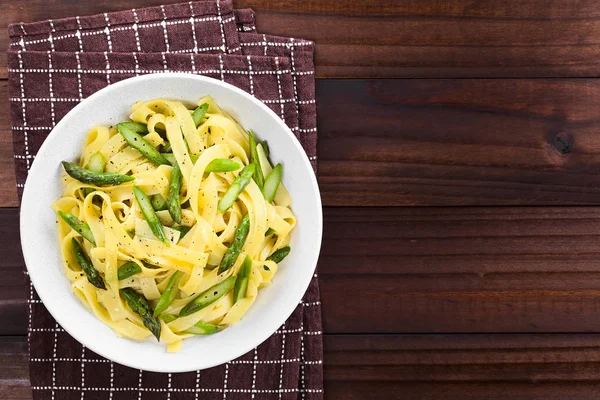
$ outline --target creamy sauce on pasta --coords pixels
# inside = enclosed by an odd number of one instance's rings
[[[115,127],[98,126],[90,130],[82,150],[79,166],[85,167],[93,154],[100,152],[106,161],[104,172],[132,175],[136,180],[118,185],[98,186],[83,183],[65,174],[63,178],[64,195],[52,205],[55,210],[70,213],[89,226],[95,240],[95,245],[84,239],[62,219],[58,217],[58,229],[65,273],[70,282],[74,294],[104,323],[122,337],[141,340],[151,336],[138,313],[132,311],[119,293],[119,289],[132,288],[154,306],[165,290],[172,275],[179,270],[183,274],[176,287],[177,294],[164,313],[177,317],[184,306],[205,290],[238,272],[247,255],[252,261],[246,295],[234,303],[232,291],[194,314],[174,318],[168,323],[161,319],[160,341],[166,343],[168,351],[178,351],[182,340],[193,335],[185,332],[200,321],[224,328],[240,320],[255,300],[260,289],[269,285],[277,271],[277,263],[266,258],[289,244],[290,234],[296,223],[288,192],[280,184],[274,202],[268,202],[254,180],[249,183],[230,208],[224,212],[219,212],[218,203],[240,171],[205,173],[206,166],[215,159],[229,159],[245,167],[250,161],[248,133],[209,97],[204,97],[197,104],[208,104],[208,111],[197,128],[189,109],[181,102],[159,99],[133,104],[130,120],[148,125],[148,133],[142,136],[157,149],[169,142],[182,174],[182,185],[180,195],[182,223],[177,225],[167,210],[156,212],[169,243],[160,242],[153,234],[134,197],[133,186],[138,186],[149,196],[157,194],[167,197],[172,166],[154,164],[127,143]],[[233,240],[235,232],[245,214],[249,214],[250,226],[247,238],[233,267],[219,275],[218,266]],[[95,268],[104,278],[106,290],[99,289],[90,283],[76,260],[71,242],[74,237],[79,240]],[[130,260],[138,265],[141,272],[122,280],[118,279],[118,268]],[[179,225],[191,228],[184,236],[176,229]],[[262,164],[265,177],[270,171],[272,166]]]

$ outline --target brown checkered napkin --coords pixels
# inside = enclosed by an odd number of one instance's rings
[[[256,32],[255,17],[254,11],[251,9],[239,9],[234,11],[234,15],[236,19],[236,23],[238,32]]]
[[[124,52],[210,53],[240,54],[240,49],[235,17],[231,0],[223,1],[198,1],[101,14],[84,17],[77,17],[23,24],[14,24],[9,27],[9,35],[12,39],[9,50],[37,51]],[[246,19],[250,16],[247,11],[242,14]]]
[[[31,163],[43,141],[54,125],[83,98],[112,83],[140,74],[174,71],[206,75],[228,82],[256,96],[280,116],[299,138],[312,163],[316,167],[316,116],[314,100],[313,46],[311,42],[255,34],[253,11],[233,9],[230,1],[198,1],[87,17],[13,25],[9,29],[12,41],[9,51],[9,88],[18,192],[20,196]],[[29,296],[28,304],[31,383],[35,399],[231,399],[321,399],[323,394],[321,317],[318,284],[315,276],[301,304],[275,334],[253,351],[225,365],[206,370],[180,374],[160,374],[131,369],[109,361],[83,347],[58,326],[40,301],[28,280]]]

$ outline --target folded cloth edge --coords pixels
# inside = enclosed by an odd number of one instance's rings
[[[198,17],[209,15],[219,18],[234,13],[232,0],[199,0],[182,3],[177,3],[160,6],[155,6],[138,9],[128,9],[84,16],[70,17],[25,23],[13,23],[8,25],[8,31],[11,38],[53,33],[69,30],[103,28],[107,26],[115,26],[125,24],[161,21],[165,19],[183,17],[174,13],[183,6],[189,7],[193,17]]]

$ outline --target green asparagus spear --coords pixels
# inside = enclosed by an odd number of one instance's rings
[[[155,317],[159,315],[166,310],[169,305],[174,301],[177,294],[177,286],[183,274],[181,271],[176,271],[171,277],[165,290],[161,295],[156,306],[154,310],[154,315]]]
[[[195,126],[197,127],[199,126],[209,107],[208,103],[203,103],[203,104],[196,108],[192,113],[192,117],[194,121]]]
[[[139,134],[122,123],[119,123],[118,128],[120,133],[128,144],[132,147],[137,150],[156,165],[168,165],[169,163],[162,154]]]
[[[173,166],[176,162],[176,160],[173,154],[174,153],[164,153],[163,155]],[[199,156],[193,154],[189,154],[189,156],[193,164],[198,160]]]
[[[104,172],[105,165],[106,163],[104,157],[101,152],[98,151],[93,154],[88,161],[86,168],[92,171],[97,173],[101,173]]]
[[[94,245],[96,245],[93,234],[88,224],[81,221],[73,215],[62,211],[58,211],[59,216],[74,230],[80,234],[83,238],[87,240]]]
[[[159,319],[153,316],[153,312],[152,308],[146,299],[131,288],[120,289],[120,294],[124,297],[130,309],[135,313],[139,314],[145,327],[148,328],[155,337],[160,341],[161,327]]]
[[[198,335],[209,335],[218,332],[219,328],[217,325],[210,324],[202,321],[199,321],[193,326],[183,331],[186,333]]]
[[[256,150],[258,157],[258,161],[257,161],[260,165],[263,172],[263,175],[266,176],[270,173],[272,169],[272,165],[267,155],[267,153],[264,147],[264,146],[266,142],[263,142],[256,145]]]
[[[177,163],[175,156],[174,157],[173,153],[164,153],[163,155],[168,162],[173,166]]]
[[[155,211],[159,211],[166,210],[168,207],[166,199],[160,194],[155,194],[151,196],[151,202],[152,206]]]
[[[227,159],[214,159],[206,167],[204,172],[208,173],[213,172],[229,172],[238,170],[241,166],[240,164],[234,161]]]
[[[234,288],[233,295],[233,300],[234,304],[241,299],[243,299],[246,295],[252,265],[252,261],[250,257],[246,256],[238,273]]]
[[[134,176],[125,175],[114,173],[97,173],[80,167],[73,163],[62,161],[62,164],[66,172],[73,178],[83,183],[92,184],[97,186],[116,185],[135,180]]]
[[[177,317],[177,316],[170,314],[164,314],[164,313],[159,316],[159,319],[161,319],[161,320],[168,324],[178,318]]]
[[[141,267],[136,263],[132,261],[129,261],[119,267],[118,270],[118,280],[124,280],[128,278],[141,272]]]
[[[224,195],[219,201],[218,205],[218,209],[220,212],[224,212],[228,210],[250,182],[254,173],[256,169],[256,164],[250,164],[245,167],[239,175],[232,183]]]
[[[276,233],[272,228],[268,228],[268,229],[265,233],[265,237],[273,234]]]
[[[163,242],[167,243],[169,241],[166,237],[162,226],[154,210],[150,201],[144,192],[138,187],[134,185],[133,189],[135,197],[145,218],[149,225],[152,231],[157,238]]]
[[[262,190],[264,183],[264,177],[258,156],[256,140],[254,136],[254,132],[248,131],[249,142],[250,158],[250,163],[255,163],[256,167],[253,177],[259,188]]]
[[[104,157],[101,152],[98,151],[91,156],[85,168],[91,171],[98,173],[103,173],[105,166],[105,161]],[[86,197],[95,190],[92,188],[84,188],[84,193]]]
[[[120,125],[124,126],[133,131],[139,134],[146,134],[149,132],[146,124],[130,121],[126,122],[123,122],[118,125]]]
[[[171,229],[179,231],[181,233],[180,238],[180,240],[190,231],[191,227],[182,225],[177,225],[179,226],[172,226]]]
[[[269,174],[265,180],[263,188],[263,194],[266,200],[271,203],[275,197],[276,193],[281,181],[282,172],[282,168],[281,164],[277,164]]]
[[[168,190],[167,202],[169,213],[174,221],[181,225],[182,219],[182,212],[180,202],[180,191],[182,183],[182,174],[177,162],[174,162],[172,171],[170,175],[169,192]]]
[[[282,261],[289,254],[291,249],[290,246],[286,246],[276,251],[267,258],[267,260],[274,261],[272,262],[278,263]]]
[[[233,241],[230,246],[227,250],[220,263],[218,273],[220,274],[226,271],[232,267],[235,263],[244,244],[248,235],[250,227],[249,215],[247,213],[243,218],[240,224],[236,230],[234,236]]]
[[[182,308],[179,314],[180,317],[190,315],[210,305],[218,300],[233,289],[236,278],[235,276],[231,276],[211,287],[197,296]]]
[[[147,268],[152,269],[156,269],[160,268],[159,266],[148,263],[150,262],[142,261],[142,264]]]
[[[84,250],[77,240],[74,237],[72,240],[72,246],[77,260],[84,273],[85,273],[89,282],[96,287],[100,289],[106,290],[105,284],[100,274],[96,269],[86,254]]]
[[[266,157],[270,156],[269,155],[269,151],[268,142],[265,140],[260,143],[264,151]]]
[[[162,147],[161,152],[164,153],[172,153],[172,148],[170,142],[167,141]]]

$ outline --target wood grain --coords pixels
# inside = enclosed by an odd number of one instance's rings
[[[484,205],[556,205],[600,203],[600,175],[597,167],[600,160],[600,141],[597,134],[600,124],[600,81],[592,79],[403,79],[399,80],[317,80],[319,178],[324,204],[329,206]],[[0,82],[0,156],[0,207],[16,206],[8,112],[6,83]]]
[[[476,335],[324,335],[325,398],[354,400],[371,399],[508,399],[596,399],[599,386],[600,334],[562,335],[526,335]],[[0,342],[0,363],[5,366],[0,370],[0,398],[5,399],[31,399],[28,378],[26,337],[1,337]]]
[[[0,226],[4,227],[0,231],[0,261],[0,272],[6,275],[7,279],[2,279],[0,285],[0,335],[23,335],[27,334],[27,322],[26,305],[25,301],[28,294],[28,289],[25,284],[23,255],[22,257],[19,235],[19,216],[18,209],[10,209],[4,208],[0,210]]]
[[[326,210],[324,240],[319,264],[325,328],[330,333],[464,332],[574,332],[599,331],[596,315],[600,305],[599,254],[597,250],[600,209],[588,207],[511,208],[397,208],[385,209],[335,208]]]
[[[600,49],[597,38],[600,27],[600,7],[597,3],[574,0],[529,0],[515,4],[511,1],[477,2],[461,0],[448,3],[433,0],[396,2],[351,0],[342,2],[330,0],[323,1],[313,0],[307,1],[243,0],[234,2],[237,7],[251,7],[256,10],[258,30],[263,33],[312,39],[317,43],[317,75],[321,77],[576,77],[594,77],[600,74]],[[116,2],[108,0],[77,2],[66,0],[29,0],[25,8],[20,0],[5,0],[0,18],[0,48],[7,48],[6,26],[10,23],[22,21],[27,22],[141,7],[179,1],[175,0],[130,0],[126,2]],[[6,77],[6,54],[0,53],[0,77]]]
[[[4,336],[0,338],[0,365],[3,365],[0,369],[0,398],[8,400],[24,399],[31,400],[31,394],[29,378],[27,337],[10,337]]]
[[[600,142],[596,139],[599,122],[600,81],[589,79],[496,79],[404,80],[323,80],[318,82],[319,180],[325,205],[444,205],[598,204],[600,181],[597,169],[600,152]]]
[[[319,268],[325,333],[393,333],[600,332],[600,320],[597,316],[600,308],[600,207],[572,207],[476,208],[325,208],[325,228]],[[6,228],[0,235],[3,248],[0,252],[2,280],[0,286],[0,334],[26,334],[25,298],[18,238],[18,217],[16,208],[0,210],[0,225]]]
[[[8,86],[7,81],[0,81],[0,207],[17,206],[16,184],[14,171],[12,139],[10,111],[8,99]]]

